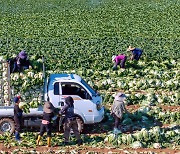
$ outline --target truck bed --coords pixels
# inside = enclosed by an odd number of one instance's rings
[[[0,117],[7,117],[5,118],[9,117],[13,117],[14,115],[14,107],[12,106],[0,106]],[[43,108],[44,107],[40,106],[37,108],[30,108],[30,113],[23,113],[23,117],[41,117],[43,114]]]

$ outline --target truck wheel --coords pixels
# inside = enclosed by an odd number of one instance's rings
[[[76,120],[78,125],[78,129],[80,133],[83,131],[84,125],[83,121],[80,119],[82,118],[76,117]],[[63,130],[65,130],[65,124],[63,122]],[[71,130],[71,133],[73,133],[73,130]]]
[[[0,134],[2,134],[6,132],[8,132],[13,133],[15,130],[15,124],[13,120],[9,118],[3,118],[5,119],[1,119],[0,122]]]

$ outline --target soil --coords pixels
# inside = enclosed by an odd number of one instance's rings
[[[168,110],[173,112],[178,111],[180,111],[180,106],[175,106],[163,105],[159,105],[156,107],[161,107],[163,111],[164,110],[167,111]],[[140,109],[140,105],[129,105],[125,107],[128,108],[126,109],[130,111],[134,111],[138,110],[139,107]]]
[[[120,92],[124,93],[124,91],[116,88],[115,90],[114,88],[114,91],[101,90],[99,91],[103,93],[104,91],[104,93],[113,94],[117,94],[115,93]],[[172,91],[168,92],[170,91],[166,91],[156,90],[154,92],[157,94],[166,93],[164,94],[171,95],[175,93]],[[147,94],[147,90],[136,90],[131,93],[136,93]]]
[[[160,107],[164,110],[175,111],[180,111],[180,106],[171,106],[161,105],[158,107]]]
[[[1,142],[0,145],[0,149],[1,151],[10,153],[14,151],[12,150],[18,149],[22,149],[28,152],[32,151],[30,150],[35,150],[36,152],[49,153],[71,153],[74,149],[74,152],[76,152],[80,154],[82,153],[83,154],[89,152],[100,154],[109,154],[116,153],[120,154],[134,153],[146,153],[150,152],[168,154],[180,154],[180,150],[176,149],[166,149],[168,148],[163,149],[159,149],[141,148],[137,149],[125,148],[120,149],[114,148],[105,147],[107,148],[101,148],[82,146],[78,147],[74,146],[58,147],[59,146],[53,147],[49,147],[51,148],[44,146],[36,147],[35,149],[29,148],[12,147],[8,148],[4,147],[4,146]]]
[[[139,109],[140,107],[140,105],[130,105],[126,106],[127,110],[130,111],[135,111]]]
[[[170,111],[175,112],[176,111],[180,111],[180,106],[170,105],[172,106],[168,105],[158,105],[156,106],[162,108],[162,110],[166,111]],[[126,106],[127,110],[131,112],[131,111],[135,111],[139,109],[141,106],[136,104],[137,105],[128,105]],[[106,105],[107,108],[110,108],[112,106],[110,105]]]

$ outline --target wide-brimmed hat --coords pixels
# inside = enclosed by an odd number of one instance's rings
[[[24,50],[20,52],[18,56],[18,57],[22,59],[26,59],[27,58],[27,54]]]
[[[127,50],[127,51],[131,51],[135,49],[135,47],[129,46]]]
[[[115,100],[121,100],[126,98],[126,95],[124,93],[118,92],[115,97]]]
[[[112,57],[112,61],[114,61],[116,57],[116,55],[113,55]]]
[[[45,113],[52,113],[54,111],[54,107],[51,102],[47,101],[46,103],[45,101],[44,108],[43,109]]]

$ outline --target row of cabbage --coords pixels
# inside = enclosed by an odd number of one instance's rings
[[[144,121],[148,120],[149,118],[153,118],[153,121],[157,121],[162,123],[162,124],[166,123],[164,124],[174,124],[179,125],[180,123],[180,114],[179,110],[173,111],[172,111],[168,109],[164,110],[163,108],[155,106],[147,107],[149,106],[143,106],[138,109],[138,112],[142,113]],[[137,118],[138,120],[137,116],[135,119]]]
[[[179,73],[180,73],[178,69],[179,65],[173,69],[169,70],[164,70],[158,69],[156,70],[150,66],[150,67],[139,70],[131,68],[123,70],[118,70],[117,72],[107,71],[97,72],[96,70],[95,72],[91,71],[89,74],[90,78],[94,79],[98,78],[99,81],[96,82],[97,88],[101,90],[101,89],[112,90],[112,88],[116,88],[120,89],[133,91],[138,90],[145,90],[149,88],[153,88],[156,90],[168,90],[172,91],[177,90],[179,86],[179,82],[180,78]]]
[[[139,130],[143,128],[150,128],[159,125],[159,126],[163,126],[163,124],[174,125],[179,125],[180,123],[180,115],[179,110],[176,111],[164,110],[160,107],[152,106],[154,107],[147,107],[144,106],[130,112],[124,114],[121,123],[122,128],[121,128],[124,132],[133,131]],[[111,122],[113,123],[113,119],[111,114],[107,112],[106,115]]]
[[[180,95],[179,91],[170,92],[158,91],[153,91],[153,89],[150,89],[146,91],[140,91],[142,92],[136,91],[138,92],[125,91],[127,97],[126,102],[127,105],[133,105],[138,104],[142,106],[144,105],[144,106],[161,105],[179,105],[180,101]],[[106,104],[113,103],[114,97],[113,98],[114,93],[113,92],[105,93],[105,92],[103,93],[104,99],[104,103]]]
[[[133,104],[149,105],[156,104],[177,105],[178,105],[180,101],[180,95],[178,91],[177,90],[172,92],[160,90],[159,91],[155,91],[155,89],[151,88],[149,88],[149,90],[138,92],[134,90],[130,89],[125,90],[125,93],[128,95],[127,102],[128,105]],[[11,75],[12,84],[15,89],[16,94],[20,93],[25,99],[26,100],[31,98],[32,97],[38,97],[39,94],[42,90],[42,72],[36,73],[32,70],[28,71],[19,74],[17,73]],[[101,81],[101,80],[98,82],[102,82],[104,86],[108,86],[108,80],[111,87],[110,92],[114,91],[123,90],[125,89],[122,88],[117,88],[113,87],[113,85],[117,85],[111,83],[110,79],[106,79],[105,81]],[[105,91],[104,96],[104,103],[111,103],[113,102],[113,98],[112,93],[107,93],[109,92]],[[99,85],[93,85],[91,80],[88,83],[95,88],[95,87]],[[123,86],[119,83],[121,83],[121,81],[117,81],[118,86]],[[103,93],[105,89],[98,89]]]
[[[110,133],[106,135],[104,134],[100,134],[99,136],[95,135],[90,135],[82,134],[81,136],[86,142],[83,144],[87,146],[98,147],[108,147],[106,146],[115,147],[119,147],[119,148],[125,145],[129,147],[131,146],[131,147],[135,149],[140,148],[162,148],[169,147],[174,148],[178,146],[179,145],[179,141],[180,131],[178,127],[179,126],[174,126],[167,128],[161,128],[157,126],[149,129],[144,128],[131,134],[114,134],[110,132]],[[5,146],[10,147],[17,146],[22,147],[35,148],[36,146],[36,138],[38,134],[39,133],[31,132],[23,132],[25,133],[21,133],[21,138],[23,142],[20,144],[14,141],[11,134],[8,134],[0,135],[0,142],[3,142]],[[54,133],[52,137],[52,146],[63,146],[63,134],[58,133]],[[71,135],[71,144],[75,144],[77,142],[76,141],[75,137]],[[41,141],[41,145],[46,145],[46,141],[45,137],[43,137]]]
[[[114,145],[121,146],[122,144],[130,146],[133,148],[143,148],[141,147],[150,148],[162,148],[169,147],[171,144],[171,147],[179,145],[180,137],[180,132],[179,128],[175,127],[169,128],[161,128],[157,126],[147,130],[149,129],[142,128],[141,130],[131,134],[118,134],[120,135],[113,134],[109,134],[104,140],[104,142]]]

